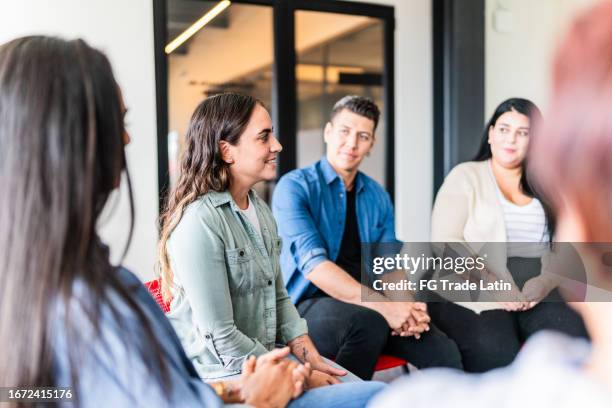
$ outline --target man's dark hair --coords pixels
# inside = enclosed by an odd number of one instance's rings
[[[346,109],[354,113],[367,118],[374,122],[374,130],[376,130],[380,115],[380,111],[377,105],[369,98],[356,95],[347,95],[336,102],[330,114],[330,123],[336,115],[344,109]]]

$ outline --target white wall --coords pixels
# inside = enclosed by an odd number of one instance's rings
[[[191,114],[203,97],[203,93],[211,87],[206,85],[194,86],[190,82],[204,80],[210,84],[220,84],[271,65],[273,61],[273,15],[271,7],[242,4],[234,4],[229,10],[230,29],[207,26],[190,40],[188,54],[172,53],[168,59],[169,117],[169,129],[181,135],[185,135]],[[367,17],[308,12],[301,12],[296,18],[296,51],[300,52],[328,39],[368,22]],[[253,42],[253,33],[257,33],[257,40]],[[322,149],[316,153],[317,160],[320,156]]]
[[[416,242],[429,240],[431,211],[433,196],[433,150],[432,35],[431,0],[368,0],[364,2],[395,6],[395,40],[395,156],[396,226],[399,239]]]
[[[485,57],[485,118],[490,117],[497,105],[507,98],[516,96],[530,99],[544,110],[547,103],[550,76],[549,69],[554,51],[573,16],[583,8],[595,2],[594,0],[486,0]],[[501,33],[493,29],[493,18],[494,10],[500,8],[506,9],[512,13],[513,28],[511,32]]]
[[[129,112],[127,116],[128,127],[132,140],[127,150],[129,167],[132,177],[136,209],[135,231],[131,246],[124,264],[145,279],[153,276],[153,269],[157,237],[155,222],[158,215],[157,204],[157,175],[156,130],[152,0],[54,0],[21,0],[17,1],[3,1],[0,6],[0,43],[22,35],[39,34],[59,35],[68,38],[81,37],[105,52],[113,65],[116,77],[121,86]],[[127,236],[129,215],[126,198],[122,197],[108,222],[101,226],[102,238],[110,244],[115,260],[120,254]]]

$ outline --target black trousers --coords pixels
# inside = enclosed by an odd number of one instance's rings
[[[520,349],[523,342],[537,331],[546,329],[559,331],[572,336],[587,337],[587,333],[580,316],[566,304],[561,302],[550,302],[540,303],[530,310],[519,312],[508,312],[504,310],[495,310],[487,311],[477,314],[470,310],[452,303],[429,303],[429,310],[431,317],[445,333],[456,342],[461,352],[464,369],[469,372],[484,372],[494,368],[505,366],[511,363]]]
[[[300,302],[297,307],[300,313],[308,322],[309,334],[321,354],[326,357],[335,361],[361,378],[367,380],[372,378],[378,357],[382,354],[392,355],[406,360],[418,368],[435,367],[443,367],[462,368],[460,352],[456,344],[434,325],[430,323],[430,331],[423,333],[419,341],[413,337],[391,336],[391,331],[384,317],[376,311],[360,306],[346,303],[330,297],[317,297]]]
[[[588,338],[586,329],[580,316],[564,302],[558,292],[554,290],[540,303],[530,310],[519,312],[508,312],[504,310],[492,310],[477,314],[470,310],[452,303],[442,301],[437,297],[438,301],[429,303],[429,309],[432,320],[451,338],[455,341],[461,352],[464,369],[469,372],[483,372],[510,364],[518,352],[523,342],[537,331],[545,329],[559,331],[567,335]],[[539,275],[541,270],[541,261],[537,258],[525,258],[516,257],[508,259],[507,266],[520,290],[528,280]]]

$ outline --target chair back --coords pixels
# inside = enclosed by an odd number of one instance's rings
[[[168,313],[170,310],[170,304],[164,301],[161,291],[161,282],[160,278],[147,282],[145,282],[145,286],[148,290],[157,303],[164,313]]]

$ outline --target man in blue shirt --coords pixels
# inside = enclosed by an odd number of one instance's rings
[[[364,379],[372,378],[377,359],[383,353],[407,360],[417,367],[443,366],[461,368],[461,358],[456,344],[430,323],[425,304],[417,302],[395,302],[378,293],[379,302],[362,300],[361,267],[361,243],[396,243],[393,206],[389,194],[373,179],[358,171],[359,165],[375,145],[375,131],[380,114],[378,108],[370,99],[357,96],[346,96],[335,104],[325,128],[326,156],[311,166],[290,172],[281,178],[274,192],[272,207],[283,242],[281,257],[281,267],[287,289],[299,312],[307,321],[311,337],[322,354]]]

